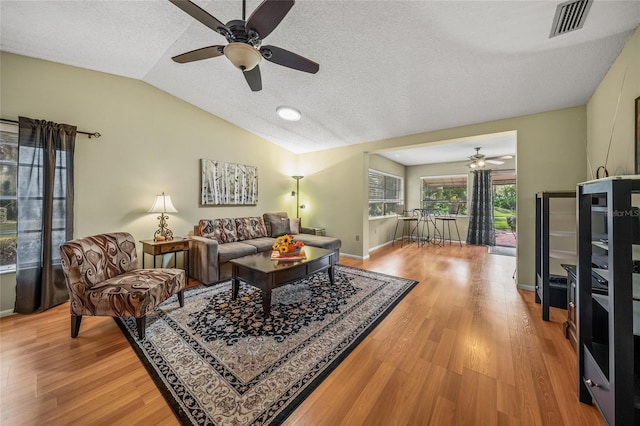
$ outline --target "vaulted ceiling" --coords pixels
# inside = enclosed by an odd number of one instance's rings
[[[640,1],[594,1],[582,29],[549,39],[558,1],[356,1],[298,0],[276,29],[266,38],[265,43],[292,51],[321,64],[318,74],[301,73],[263,60],[260,65],[263,89],[252,93],[241,73],[224,56],[185,64],[174,63],[170,57],[196,48],[226,43],[225,39],[166,0],[132,1],[0,1],[0,50],[138,79],[156,87],[296,153],[307,152],[585,104],[640,21]],[[196,1],[198,5],[223,22],[242,18],[242,1]],[[274,112],[281,105],[296,107],[303,115],[298,122],[282,121]],[[247,17],[261,2],[247,0]]]

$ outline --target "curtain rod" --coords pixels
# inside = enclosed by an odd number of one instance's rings
[[[76,131],[76,133],[84,134],[88,136],[89,139],[93,137],[98,138],[102,135],[98,132],[94,132]],[[19,121],[10,119],[0,118],[0,121],[15,124],[19,124]]]

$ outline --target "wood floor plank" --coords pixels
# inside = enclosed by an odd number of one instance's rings
[[[420,282],[284,422],[288,425],[457,425],[544,425],[604,425],[595,407],[579,403],[576,393],[577,380],[576,355],[561,331],[566,311],[551,309],[551,322],[544,322],[531,292],[517,290],[512,276],[516,261],[512,257],[488,255],[485,247],[448,245],[444,247],[410,245],[387,246],[373,252],[368,260],[341,257],[342,264],[415,280]],[[44,312],[32,315],[14,315],[0,319],[0,425],[87,425],[179,425],[168,405],[112,318],[84,317],[79,337],[71,340],[69,333],[69,306],[64,304]]]

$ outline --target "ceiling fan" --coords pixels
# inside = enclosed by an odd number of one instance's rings
[[[226,25],[191,1],[187,0],[168,0],[195,19],[223,36],[227,39],[228,44],[208,46],[178,55],[171,58],[177,63],[187,63],[212,58],[224,55],[238,68],[243,71],[243,75],[252,91],[260,91],[262,87],[260,70],[258,65],[262,58],[270,62],[293,69],[314,74],[319,70],[319,64],[294,53],[278,47],[267,45],[262,47],[262,42],[278,25],[294,5],[295,0],[264,0],[256,9],[246,21],[246,0],[242,1],[242,20],[231,20]]]
[[[496,157],[492,157],[488,158],[483,154],[478,153],[482,147],[475,147],[476,153],[468,158],[472,161],[468,166],[473,169],[480,168],[484,167],[486,163],[490,164],[499,165],[504,164],[504,160],[508,159],[512,159],[514,157],[511,155],[507,155]]]

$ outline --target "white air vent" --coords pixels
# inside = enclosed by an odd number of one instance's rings
[[[564,34],[568,32],[582,28],[591,5],[592,0],[573,0],[558,5],[555,14],[549,38]]]

